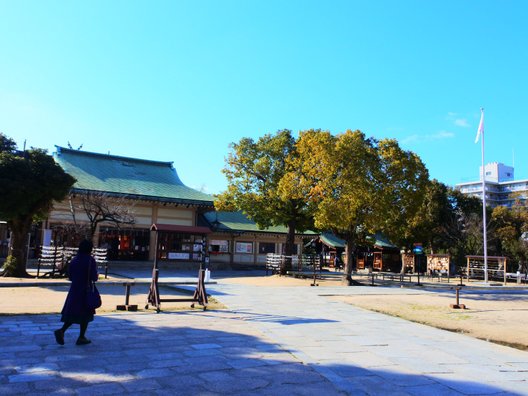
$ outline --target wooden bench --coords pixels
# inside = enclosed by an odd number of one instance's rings
[[[392,281],[397,280],[400,282],[403,282],[407,277],[409,282],[413,281],[412,280],[412,275],[407,274],[395,273],[379,273],[380,276],[381,274],[382,279],[385,280],[385,278],[392,280]]]

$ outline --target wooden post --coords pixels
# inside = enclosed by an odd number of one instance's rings
[[[469,272],[470,268],[470,259],[471,258],[467,257],[467,274],[466,272],[467,280],[468,284],[469,282],[469,276],[470,276]]]
[[[312,282],[311,286],[318,286],[318,284],[316,282],[316,256],[314,255],[312,255],[313,273],[313,284]],[[320,264],[321,266],[321,263]]]
[[[460,304],[459,301],[459,297],[460,287],[458,287],[454,290],[456,290],[456,304],[450,304],[450,307],[453,309],[466,309],[466,308],[465,304]]]

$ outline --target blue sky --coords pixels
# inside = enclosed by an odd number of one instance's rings
[[[54,150],[54,145],[84,146],[82,150],[173,162],[184,184],[215,194],[227,186],[221,171],[231,143],[243,137],[257,137],[286,128],[295,132],[316,127],[336,133],[355,128],[377,138],[396,138],[404,148],[415,152],[423,159],[432,177],[450,185],[477,179],[481,158],[480,144],[474,144],[481,106],[485,108],[486,162],[496,161],[515,166],[515,178],[528,178],[528,23],[528,1],[408,1],[248,1],[8,1],[0,0],[0,130],[20,144]]]

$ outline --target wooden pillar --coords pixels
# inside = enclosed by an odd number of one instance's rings
[[[156,234],[155,230],[150,232],[149,245],[149,260],[153,261],[154,260],[156,259],[156,251],[155,253],[156,247]],[[151,225],[157,223],[158,217],[158,204],[154,204],[152,208],[151,221]]]
[[[258,254],[257,245],[257,240],[256,235],[254,235],[253,242],[253,265],[256,266],[257,264],[257,252]]]
[[[232,235],[231,240],[230,257],[230,265],[232,265],[234,264],[235,246],[236,248],[235,241],[235,237],[236,236]]]

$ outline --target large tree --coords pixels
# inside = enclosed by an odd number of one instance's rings
[[[402,149],[395,139],[385,139],[378,142],[376,146],[377,152],[380,159],[382,177],[381,182],[381,193],[379,198],[383,205],[383,223],[377,228],[389,237],[391,241],[401,247],[408,247],[414,242],[421,242],[420,237],[413,232],[414,225],[421,215],[420,211],[424,200],[424,195],[430,183],[428,170],[417,154]]]
[[[466,195],[455,189],[451,188],[436,180],[432,180],[425,189],[423,203],[412,223],[413,228],[411,232],[415,240],[419,240],[424,242],[429,251],[437,253],[441,252],[450,254],[458,267],[465,264],[465,256],[469,254],[482,254],[482,201],[475,197]],[[489,241],[493,243],[493,224],[488,224]]]
[[[59,201],[64,198],[75,181],[73,177],[65,173],[44,150],[33,148],[23,152],[16,151],[16,143],[0,133],[0,198],[0,218],[6,220],[11,233],[11,248],[4,267],[3,276],[27,277],[26,266],[27,252],[25,245],[30,228],[34,220],[45,217],[49,211],[54,201]]]
[[[309,131],[301,134],[297,143],[299,178],[300,184],[304,184],[302,189],[317,207],[314,217],[316,227],[330,230],[346,241],[347,258],[343,282],[353,284],[351,275],[355,251],[358,246],[368,244],[370,235],[380,231],[391,237],[402,239],[408,234],[408,220],[414,216],[420,205],[423,193],[428,177],[428,172],[418,156],[410,152],[403,151],[394,140],[386,140],[378,141],[372,138],[366,138],[362,131],[348,131],[334,137],[329,132]]]
[[[528,208],[525,202],[517,199],[511,208],[500,206],[493,209],[491,218],[496,228],[495,232],[497,237],[498,245],[498,254],[507,256],[514,261],[518,263],[518,267],[512,269],[527,272],[528,256]]]
[[[289,172],[289,158],[296,155],[295,150],[295,139],[289,130],[280,130],[275,135],[267,134],[256,141],[250,138],[243,138],[237,143],[231,144],[231,151],[226,160],[226,166],[223,171],[227,178],[228,184],[227,190],[218,196],[215,201],[216,210],[240,210],[256,223],[258,227],[262,229],[272,226],[283,225],[288,228],[284,253],[288,256],[294,254],[295,232],[306,230],[311,223],[311,216],[306,203],[306,198],[281,187],[282,180]]]

